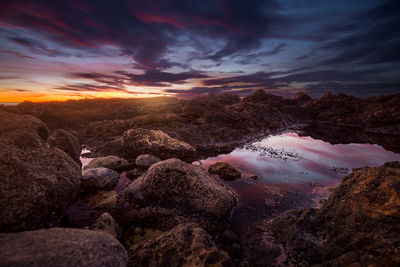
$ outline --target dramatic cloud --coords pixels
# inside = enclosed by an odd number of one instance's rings
[[[397,92],[400,81],[400,16],[400,2],[395,0],[314,1],[258,0],[251,1],[229,0],[154,0],[144,1],[122,0],[118,1],[96,0],[47,1],[43,0],[16,0],[0,2],[0,72],[11,79],[0,79],[0,88],[17,88],[52,94],[56,91],[68,91],[65,95],[96,97],[97,93],[106,92],[110,95],[145,93],[175,95],[189,97],[211,93],[231,93],[246,94],[260,88],[270,92],[284,95],[302,89],[317,97],[325,90],[320,87],[325,85],[333,92],[346,91],[361,97],[376,94]]]

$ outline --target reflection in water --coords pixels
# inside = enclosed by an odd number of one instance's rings
[[[223,161],[229,163],[243,173],[243,179],[227,183],[237,192],[241,200],[241,205],[236,212],[246,216],[248,220],[256,221],[263,218],[267,218],[278,214],[285,210],[309,207],[318,205],[318,200],[328,196],[330,187],[338,185],[340,179],[352,169],[367,166],[379,166],[388,161],[400,160],[400,154],[388,151],[377,145],[365,144],[341,144],[335,145],[308,137],[302,137],[295,133],[289,132],[281,135],[271,136],[261,141],[256,142],[237,149],[228,154],[213,157],[200,161],[202,167],[207,169],[212,164],[218,161]],[[257,180],[249,179],[253,175],[257,175]]]

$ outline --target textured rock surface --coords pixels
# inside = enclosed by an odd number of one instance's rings
[[[264,255],[275,255],[270,258],[269,264],[276,264],[284,259],[288,263],[309,265],[318,264],[325,266],[396,266],[400,264],[400,221],[400,169],[382,166],[377,168],[366,167],[354,170],[352,174],[344,177],[341,183],[331,194],[329,198],[325,201],[320,209],[308,209],[296,211],[289,211],[259,227],[264,234],[264,243],[269,244],[269,248],[265,248]],[[399,166],[391,162],[390,166]]]
[[[125,169],[129,164],[127,160],[114,156],[108,156],[106,157],[99,157],[92,160],[91,160],[87,166],[85,166],[85,169],[90,168],[95,168],[102,167],[110,169],[116,171],[121,171]]]
[[[143,155],[139,155],[136,159],[135,162],[137,166],[143,167],[147,168],[156,163],[160,161],[161,161],[161,159],[155,156],[148,154],[141,154]]]
[[[194,152],[195,150],[192,146],[184,142],[171,137],[162,131],[159,130],[135,129],[131,129],[124,132],[123,137],[123,145],[126,153],[130,155],[131,157],[135,157],[141,154],[145,154],[147,153],[152,154],[164,159],[173,157],[184,156]]]
[[[127,260],[127,253],[123,246],[114,238],[108,234],[87,230],[60,228],[51,228],[53,229],[39,230],[8,234],[0,234],[0,266],[126,266]]]
[[[227,253],[216,247],[210,235],[203,229],[193,223],[179,225],[167,232],[154,239],[142,242],[134,246],[129,249],[129,266],[142,266],[146,265],[151,266],[230,266],[231,261]]]
[[[82,175],[81,190],[83,192],[94,192],[98,190],[110,190],[114,188],[117,184],[120,177],[120,174],[117,172],[107,168],[100,167],[98,168],[87,168],[82,171]]]
[[[56,147],[60,149],[66,153],[75,161],[81,166],[82,164],[80,160],[81,148],[81,147],[77,139],[74,135],[67,131],[62,129],[56,129],[48,139],[47,141],[50,146]]]
[[[115,238],[119,238],[121,236],[122,232],[121,228],[119,226],[112,216],[108,213],[103,213],[95,222],[92,226],[89,227],[90,230],[98,231],[103,232],[109,234]]]
[[[235,204],[236,199],[232,192],[223,184],[216,180],[200,167],[185,163],[178,159],[169,159],[152,165],[147,172],[131,183],[122,193],[121,199],[119,201],[142,207],[151,206],[169,208],[175,208],[183,213],[194,214],[199,214],[219,218],[227,218]]]
[[[4,232],[38,229],[47,226],[52,219],[57,218],[68,206],[74,199],[79,189],[81,177],[80,167],[73,159],[64,152],[56,148],[50,147],[45,141],[48,137],[48,131],[46,125],[37,118],[27,115],[16,115],[0,111],[0,172],[1,176],[0,183],[0,230]]]
[[[219,177],[225,180],[233,180],[237,179],[241,177],[241,173],[238,171],[233,167],[227,163],[223,162],[217,162],[209,167],[208,172],[210,173],[219,175]]]

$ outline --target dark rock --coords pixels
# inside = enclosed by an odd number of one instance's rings
[[[241,177],[241,173],[238,171],[233,167],[227,163],[223,162],[217,162],[209,167],[208,172],[210,173],[220,175],[218,176],[224,180],[229,180],[229,181],[237,179]]]
[[[57,219],[74,199],[80,187],[81,173],[79,165],[69,156],[64,152],[47,144],[48,132],[46,125],[37,118],[27,115],[16,115],[0,111],[0,171],[1,175],[0,184],[0,229],[4,232],[38,229],[47,226],[53,219]]]
[[[162,160],[161,159],[155,156],[148,154],[142,154],[137,157],[135,162],[137,166],[148,168],[149,167],[155,163],[156,163]]]
[[[125,170],[129,166],[129,162],[126,160],[122,158],[120,158],[116,156],[107,156],[105,157],[100,157],[96,158],[91,161],[90,161],[88,165],[84,167],[84,169],[91,168],[95,168],[102,167],[110,169],[116,171],[120,172]]]
[[[62,129],[56,129],[52,134],[47,140],[47,143],[51,146],[56,147],[60,149],[66,153],[75,161],[81,166],[82,166],[80,159],[81,150],[82,150],[80,145],[77,139],[74,135],[67,131]]]
[[[232,261],[227,253],[215,246],[211,236],[203,229],[196,224],[192,223],[179,225],[167,232],[154,239],[147,240],[135,245],[129,249],[129,262],[128,266],[142,266],[147,264],[157,266],[230,266]]]
[[[135,168],[126,172],[126,177],[130,179],[130,180],[134,180],[147,171],[145,170],[147,169],[139,168]]]
[[[108,213],[103,213],[95,222],[92,226],[88,227],[89,230],[91,230],[103,232],[109,234],[115,238],[117,239],[121,237],[122,231],[118,224],[117,223],[112,216]]]
[[[88,168],[83,170],[82,173],[81,192],[86,193],[95,192],[99,190],[112,190],[117,184],[120,177],[119,173],[110,169],[100,167],[98,168]]]
[[[303,92],[298,92],[294,94],[293,93],[292,100],[295,100],[301,102],[305,102],[312,101],[312,98],[308,95]]]
[[[123,144],[126,153],[132,157],[136,157],[141,154],[152,154],[164,159],[174,157],[181,157],[192,154],[196,151],[192,146],[184,142],[171,137],[162,131],[160,130],[134,129],[130,129],[132,130],[125,131],[123,135]]]
[[[189,164],[177,159],[169,159],[152,165],[146,173],[131,183],[127,187],[121,194],[120,203],[126,202],[134,206],[144,207],[149,206],[176,209],[183,213],[192,215],[198,214],[215,218],[228,218],[234,205],[235,207],[236,198],[232,192],[221,182],[219,182],[208,174],[205,170],[200,167]]]
[[[61,228],[51,228],[53,229],[39,230],[8,234],[0,234],[0,266],[126,266],[128,259],[126,251],[122,245],[114,238],[111,235],[99,232],[86,230]]]
[[[400,264],[400,256],[398,248],[400,243],[400,196],[396,185],[400,183],[400,171],[386,166],[375,168],[366,167],[354,170],[351,174],[343,177],[341,184],[335,189],[324,203],[320,209],[308,209],[297,211],[290,211],[265,223],[260,229],[264,234],[263,242],[270,245],[264,249],[264,254],[276,255],[264,264],[276,265],[281,258],[286,258],[286,263],[303,264],[307,265],[320,264],[324,266],[349,266],[353,265],[370,266],[396,266]]]
[[[384,166],[394,168],[400,168],[400,162],[398,161],[395,161],[391,162],[386,162],[384,165]]]

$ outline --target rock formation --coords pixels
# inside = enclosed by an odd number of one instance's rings
[[[227,163],[223,162],[217,162],[209,167],[208,172],[210,173],[220,175],[218,176],[224,180],[233,180],[237,179],[241,177],[241,173],[238,171],[233,167]]]
[[[82,164],[80,160],[81,148],[81,147],[77,139],[74,135],[67,131],[62,129],[56,129],[48,139],[47,142],[50,146],[56,147],[60,149],[66,153],[81,166]]]
[[[81,171],[79,166],[69,155],[55,147],[50,147],[45,141],[48,137],[48,130],[45,124],[38,119],[29,115],[16,115],[0,111],[0,118],[0,205],[0,231],[16,231],[37,229],[47,226],[52,220],[57,218],[72,202],[79,190],[81,179]]]

